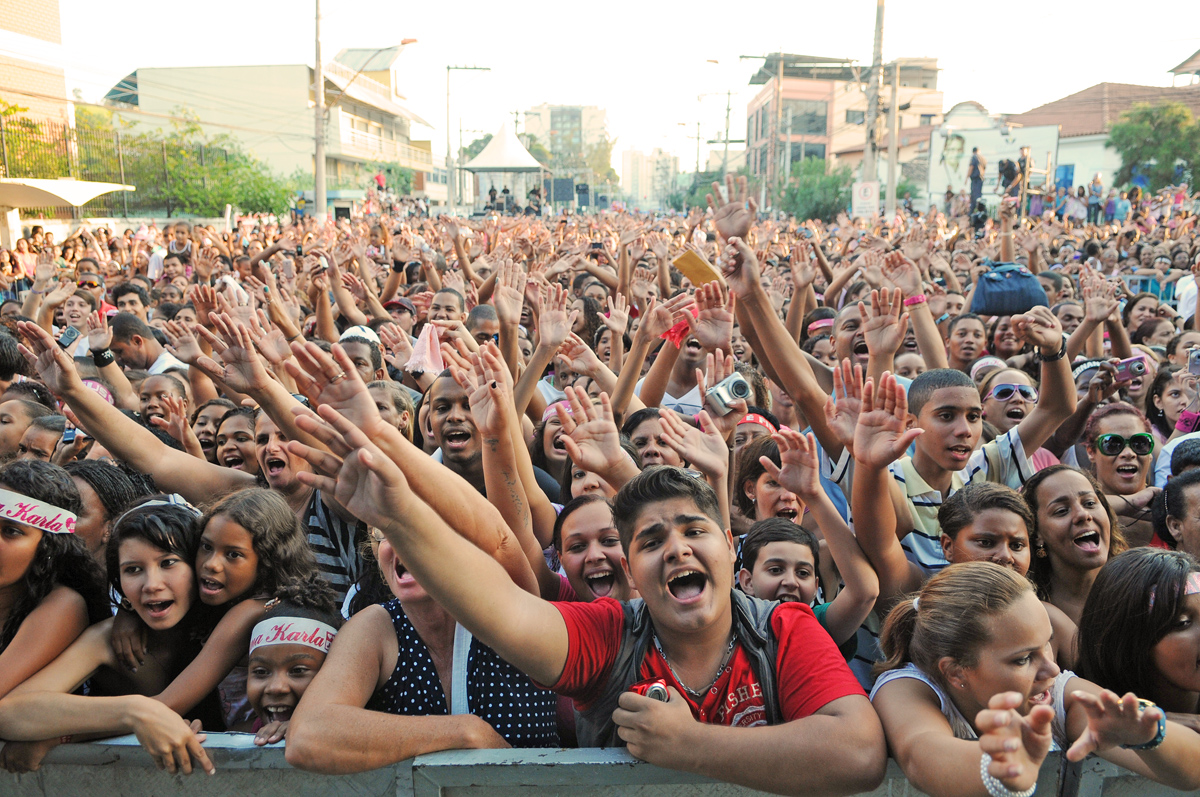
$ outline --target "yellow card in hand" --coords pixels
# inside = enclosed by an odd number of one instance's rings
[[[686,250],[672,261],[672,265],[684,275],[696,287],[706,284],[715,280],[721,284],[722,289],[726,289],[726,283],[721,274],[701,256],[692,250]]]

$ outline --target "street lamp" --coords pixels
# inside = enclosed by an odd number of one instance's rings
[[[452,71],[491,71],[490,67],[466,66],[457,66],[447,65],[446,92],[446,155],[447,177],[447,206],[452,208],[456,201],[456,190],[455,181],[456,177],[455,158],[452,153],[450,114],[450,75]]]

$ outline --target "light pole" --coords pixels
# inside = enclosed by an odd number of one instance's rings
[[[456,172],[455,163],[456,159],[452,151],[450,115],[450,75],[452,71],[491,71],[489,67],[467,66],[457,66],[447,65],[446,88],[446,155],[447,177],[447,208],[452,208],[456,202]]]
[[[877,177],[876,159],[877,155],[877,123],[879,107],[879,96],[882,68],[882,46],[884,11],[884,0],[877,0],[872,63],[867,88],[867,107],[865,123],[866,131],[866,138],[864,150],[862,181],[875,181]]]

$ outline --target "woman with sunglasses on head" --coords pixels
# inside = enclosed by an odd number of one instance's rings
[[[1148,544],[1153,533],[1150,504],[1161,488],[1147,486],[1147,476],[1153,463],[1156,446],[1150,423],[1140,411],[1126,402],[1117,402],[1105,406],[1093,413],[1084,428],[1083,437],[1094,474],[1117,515],[1121,517],[1125,535],[1131,547]]]
[[[1005,434],[1027,417],[1037,404],[1038,392],[1033,379],[1021,369],[1003,368],[989,373],[982,379],[979,389],[982,401],[984,419],[997,428],[997,436]],[[1040,448],[1028,458],[1035,471],[1059,463],[1058,458],[1045,448]]]

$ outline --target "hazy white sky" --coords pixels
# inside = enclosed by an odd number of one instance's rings
[[[610,134],[617,138],[614,162],[623,149],[660,147],[680,155],[681,170],[692,169],[697,120],[704,138],[715,138],[724,125],[725,90],[734,90],[730,137],[744,138],[746,102],[758,91],[746,83],[758,64],[737,57],[778,51],[870,61],[875,8],[872,0],[839,0],[825,3],[767,0],[751,3],[632,1],[521,3],[502,2],[408,3],[379,0],[322,0],[322,42],[327,60],[344,47],[385,47],[415,37],[397,62],[409,108],[435,125],[435,129],[414,128],[414,138],[432,137],[435,152],[445,152],[446,64],[489,66],[492,72],[457,72],[452,75],[451,118],[456,140],[459,116],[466,129],[493,132],[513,113],[543,102],[606,107]],[[1162,0],[1133,15],[1126,1],[1037,4],[887,0],[883,57],[937,57],[946,108],[963,100],[977,100],[993,112],[1021,112],[1103,81],[1168,86],[1169,69],[1200,48],[1200,1]],[[86,100],[98,100],[116,81],[138,67],[255,64],[313,63],[313,1],[213,0],[200,5],[154,3],[131,0],[60,0],[69,89],[80,88]],[[229,94],[244,100],[255,87],[230,85]]]

